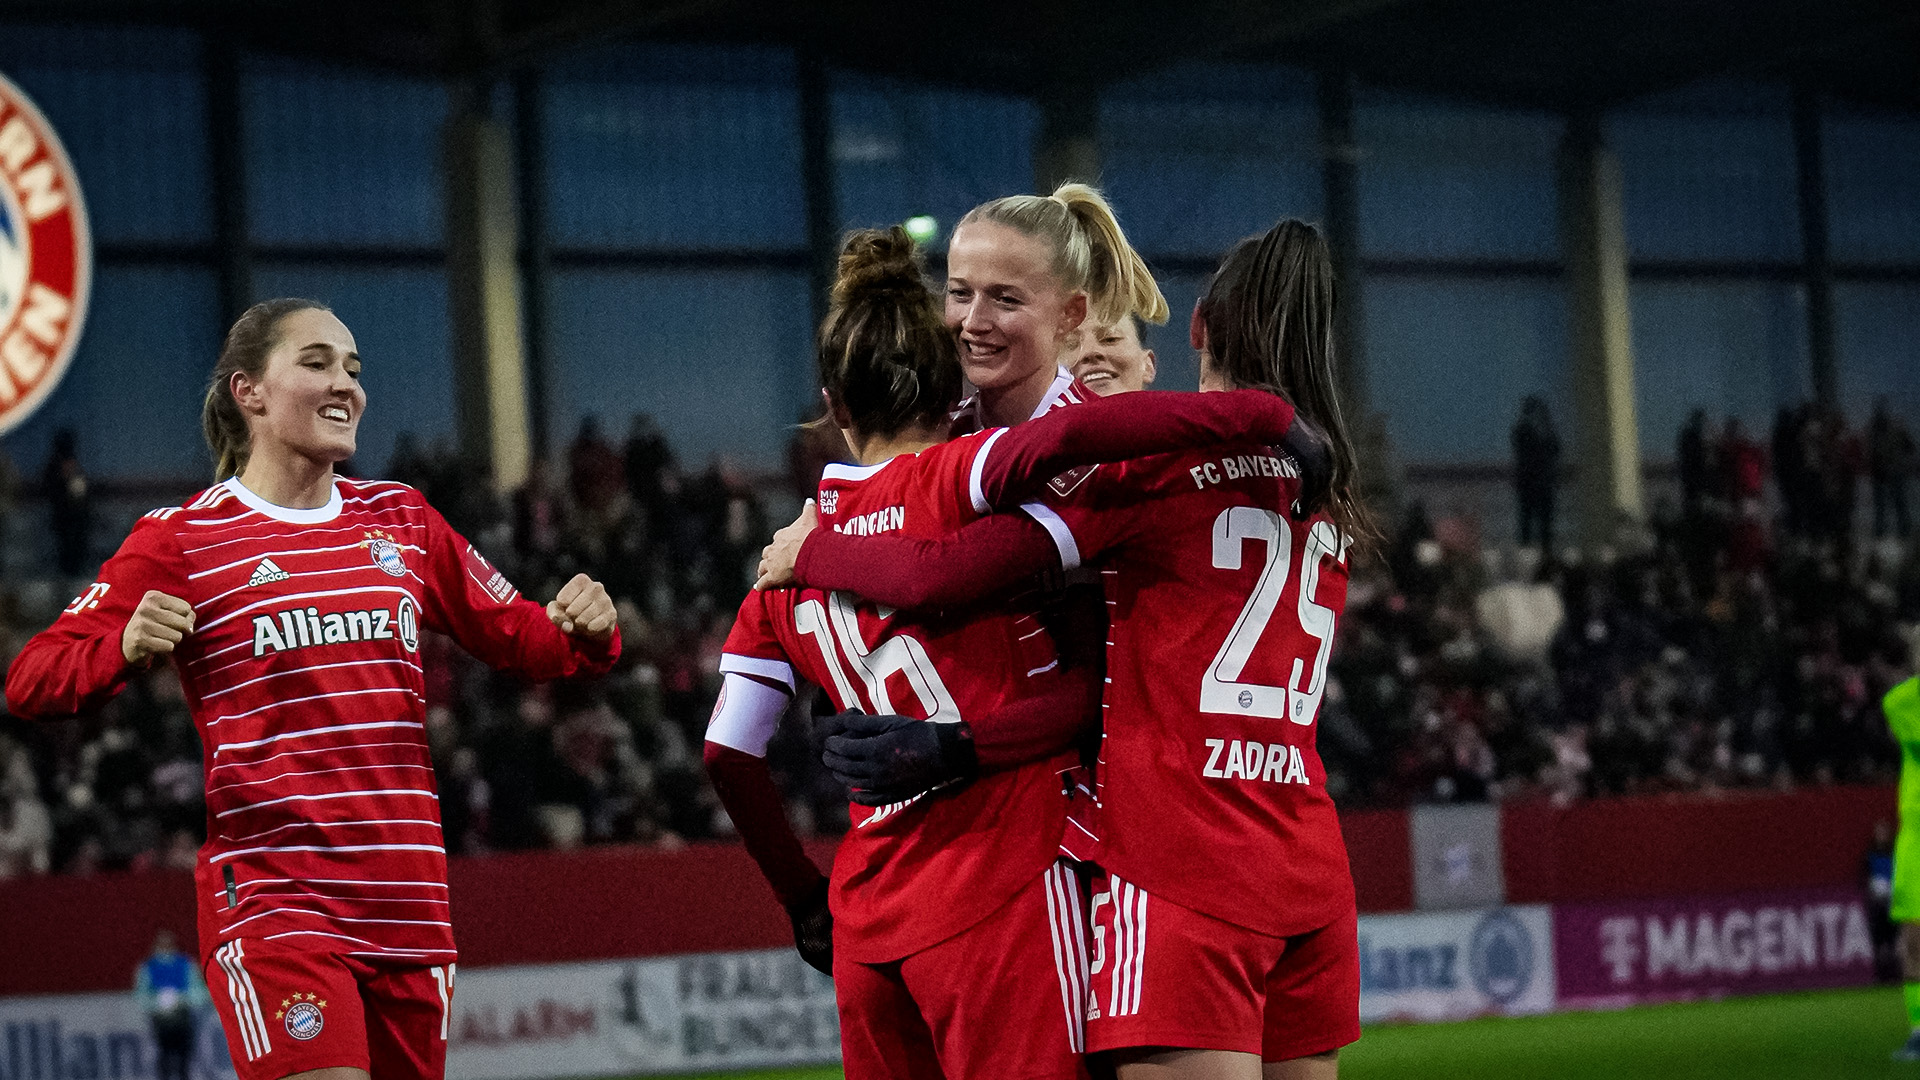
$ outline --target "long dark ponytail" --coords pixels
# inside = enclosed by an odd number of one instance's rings
[[[1340,404],[1335,369],[1334,315],[1335,279],[1327,242],[1311,224],[1286,218],[1261,235],[1242,239],[1225,257],[1200,304],[1211,367],[1237,387],[1263,389],[1289,399],[1301,415],[1324,431],[1330,439],[1333,465],[1329,514],[1337,527],[1365,548],[1377,540],[1378,531],[1371,514],[1359,497],[1358,457]]]

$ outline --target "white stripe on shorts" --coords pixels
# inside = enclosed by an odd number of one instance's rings
[[[1115,950],[1115,965],[1111,983],[1108,1016],[1136,1015],[1139,1011],[1142,991],[1146,945],[1147,892],[1115,876],[1109,875],[1114,906]]]
[[[1072,869],[1062,861],[1056,861],[1045,873],[1045,886],[1054,959],[1062,997],[1069,1048],[1072,1053],[1085,1053],[1084,1031],[1088,992],[1087,957],[1077,883]]]
[[[242,1038],[243,1047],[250,1062],[270,1052],[271,1046],[269,1035],[250,976],[244,968],[242,943],[239,938],[220,947],[215,954],[227,976],[228,990]]]

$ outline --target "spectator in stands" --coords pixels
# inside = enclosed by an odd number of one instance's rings
[[[426,491],[433,483],[434,466],[420,446],[417,436],[411,431],[402,431],[396,436],[393,450],[383,477]]]
[[[1713,472],[1712,449],[1715,438],[1705,409],[1695,407],[1679,433],[1676,458],[1679,481],[1681,486],[1683,511],[1688,521],[1697,523],[1703,516],[1704,500],[1709,492]]]
[[[0,879],[32,874],[45,874],[50,870],[53,835],[52,819],[46,807],[36,795],[36,779],[26,755],[10,740],[0,737]]]
[[[77,436],[71,428],[62,428],[54,433],[49,460],[43,472],[42,488],[50,506],[51,528],[55,542],[56,563],[61,573],[70,578],[77,577],[89,567],[89,532],[92,524],[91,493],[88,479],[77,457]]]
[[[657,519],[662,511],[666,485],[666,476],[676,468],[674,455],[665,437],[652,417],[644,413],[635,413],[631,418],[629,432],[624,448],[624,472],[628,489],[635,503],[643,509],[650,519]]]
[[[1810,534],[1844,548],[1851,540],[1858,479],[1866,467],[1865,443],[1847,426],[1844,418],[1832,409],[1811,407],[1801,443],[1808,463],[1807,492]]]
[[[1894,855],[1896,832],[1893,820],[1883,819],[1875,823],[1870,844],[1862,862],[1861,883],[1868,913],[1869,931],[1873,946],[1875,975],[1880,983],[1892,983],[1901,980],[1900,958],[1896,943],[1898,930],[1891,918]]]
[[[1546,402],[1537,395],[1530,395],[1523,401],[1520,415],[1511,435],[1514,458],[1514,472],[1518,510],[1518,543],[1523,546],[1537,543],[1542,552],[1551,552],[1555,494],[1561,447]]]
[[[1809,407],[1803,404],[1798,406],[1782,406],[1777,413],[1772,436],[1772,451],[1775,479],[1785,513],[1785,528],[1790,535],[1803,536],[1808,535],[1812,508],[1809,493],[1809,467],[1804,430],[1808,421]]]
[[[603,510],[618,492],[625,489],[624,462],[601,435],[598,417],[590,415],[582,420],[576,438],[569,448],[568,467],[569,491],[576,505],[586,514],[593,515]]]
[[[156,1043],[156,1075],[159,1080],[187,1080],[193,1051],[197,1014],[212,1003],[196,963],[180,953],[173,930],[161,929],[156,934],[152,953],[135,971],[135,997],[142,1011],[149,1019]]]
[[[1869,424],[1867,446],[1874,507],[1874,536],[1907,538],[1912,531],[1908,500],[1908,485],[1920,457],[1914,438],[1902,420],[1890,411],[1886,397],[1882,396],[1877,401]]]
[[[512,547],[517,563],[514,569],[522,584],[537,591],[540,583],[563,573],[561,564],[567,523],[567,513],[563,498],[553,482],[551,465],[543,455],[530,461],[527,479],[512,497]]]
[[[1411,506],[1380,566],[1356,568],[1319,722],[1328,789],[1346,806],[1438,799],[1578,798],[1619,793],[1886,780],[1899,757],[1870,714],[1873,698],[1911,666],[1920,647],[1920,544],[1882,545],[1853,560],[1829,545],[1771,545],[1763,517],[1735,517],[1729,495],[1754,490],[1753,465],[1719,466],[1712,418],[1703,413],[1699,501],[1712,528],[1670,523],[1651,552],[1570,567],[1529,551],[1489,560],[1468,521]],[[562,483],[531,480],[509,514],[514,581],[532,589],[522,548],[594,574],[616,593],[627,651],[621,665],[595,688],[528,689],[459,654],[427,689],[448,851],[469,854],[563,843],[673,843],[725,834],[728,825],[693,758],[714,693],[715,652],[766,528],[757,487],[724,462],[687,478],[657,446],[660,515],[645,514],[625,477],[611,501],[630,509],[597,525],[574,515]],[[0,875],[191,864],[204,827],[202,752],[171,671],[142,672],[106,714],[42,730],[0,721]],[[769,758],[803,834],[835,834],[847,829],[846,804],[803,737],[773,745]],[[420,456],[421,476],[444,491],[475,488],[467,503],[484,508],[487,487],[442,444]],[[42,626],[52,607],[23,620],[14,601],[0,604],[0,642]],[[1819,416],[1798,409],[1789,443],[1821,434]],[[525,511],[530,491],[546,506],[539,530]],[[1808,442],[1818,467],[1823,436]]]
[[[1747,500],[1760,498],[1764,492],[1764,484],[1767,468],[1767,452],[1758,442],[1750,437],[1739,419],[1735,416],[1727,421],[1717,457],[1722,471],[1721,489],[1735,507]]]

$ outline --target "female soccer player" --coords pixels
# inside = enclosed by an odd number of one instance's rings
[[[726,685],[708,732],[706,758],[716,789],[777,894],[795,916],[796,940],[809,962],[832,968],[841,1015],[844,1066],[849,1077],[1073,1077],[1082,1075],[1080,1029],[1085,1003],[1084,932],[1076,884],[1055,859],[1067,812],[1058,774],[1078,760],[1069,748],[1099,694],[1090,672],[1062,670],[1049,635],[1029,615],[998,605],[914,617],[816,591],[755,591],[743,604],[721,662]],[[1292,410],[1278,398],[1257,393],[1223,396],[1217,409],[1196,395],[1147,394],[1063,409],[1016,429],[994,428],[943,443],[960,378],[952,341],[903,230],[854,234],[843,251],[832,310],[821,332],[817,365],[831,415],[860,465],[828,467],[819,490],[819,520],[842,533],[939,536],[979,515],[993,501],[1020,500],[1069,466],[1216,440],[1225,429],[1280,439],[1291,424]],[[1008,755],[1029,761],[907,800],[853,808],[854,826],[836,856],[831,892],[832,955],[821,936],[820,877],[789,830],[763,758],[799,672],[826,690],[839,708],[913,716],[915,730],[992,768]]]
[[[241,1080],[437,1079],[443,1076],[455,967],[439,810],[424,725],[420,630],[445,632],[487,663],[538,680],[607,671],[620,651],[613,606],[602,586],[580,574],[546,608],[525,599],[407,485],[338,478],[333,466],[352,455],[366,402],[355,338],[328,309],[310,301],[282,299],[257,304],[234,323],[204,400],[203,423],[221,481],[184,505],[148,512],[86,591],[24,648],[7,673],[6,700],[15,714],[49,719],[97,708],[142,667],[175,662],[205,749],[209,833],[195,874],[203,962]]]
[[[1068,368],[1078,380],[1102,396],[1145,389],[1151,386],[1157,375],[1156,354],[1143,343],[1138,321],[1130,316],[1125,316],[1111,325],[1083,325],[1079,350]]]
[[[1107,326],[1130,314],[1158,324],[1167,320],[1167,305],[1143,260],[1129,245],[1111,209],[1099,192],[1085,184],[1067,183],[1048,196],[1019,195],[992,200],[970,211],[957,225],[949,247],[945,310],[947,323],[957,330],[963,371],[978,393],[961,412],[975,426],[1011,426],[1033,417],[1062,400],[1083,400],[1091,395],[1076,387],[1061,361],[1071,361],[1085,323]]]
[[[1332,1077],[1338,1048],[1358,1038],[1358,959],[1352,882],[1313,736],[1338,614],[1344,606],[1350,542],[1373,531],[1354,493],[1354,457],[1336,401],[1332,349],[1332,273],[1324,242],[1310,225],[1287,220],[1232,249],[1193,316],[1190,335],[1201,355],[1202,389],[1259,388],[1290,398],[1330,438],[1329,509],[1311,515],[1319,496],[1302,490],[1297,463],[1252,444],[1228,444],[1083,472],[1043,497],[1053,519],[1044,531],[1016,517],[985,519],[945,542],[811,533],[793,576],[779,563],[791,544],[773,545],[765,580],[854,590],[873,601],[907,607],[953,603],[1044,569],[1100,561],[1111,618],[1099,774],[1100,877],[1093,900],[1097,985],[1088,1025],[1088,1049],[1109,1052],[1122,1077]],[[884,763],[891,734],[829,740],[828,755]]]

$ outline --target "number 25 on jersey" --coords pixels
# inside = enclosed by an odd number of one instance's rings
[[[1220,512],[1212,528],[1212,566],[1226,570],[1241,570],[1247,545],[1259,544],[1264,560],[1260,574],[1225,641],[1201,678],[1199,710],[1204,713],[1291,719],[1295,724],[1310,725],[1315,721],[1325,688],[1327,668],[1334,636],[1335,612],[1315,600],[1323,558],[1345,564],[1349,543],[1329,521],[1314,521],[1301,552],[1297,612],[1298,624],[1304,634],[1319,641],[1312,660],[1294,657],[1288,682],[1284,687],[1239,680],[1273,617],[1291,571],[1293,534],[1290,524],[1275,511],[1239,505]]]

